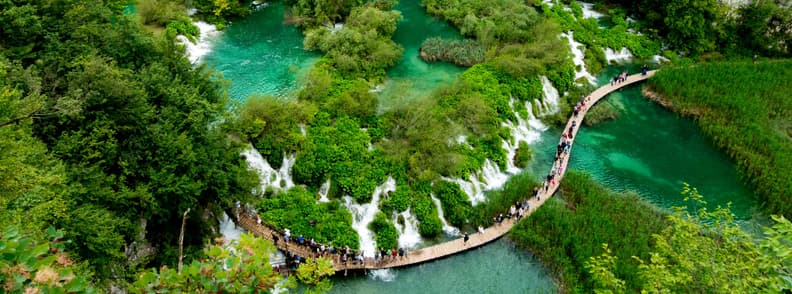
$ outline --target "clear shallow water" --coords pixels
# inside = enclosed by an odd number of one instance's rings
[[[428,63],[423,61],[419,55],[420,47],[424,40],[433,37],[439,37],[451,39],[463,39],[457,30],[442,20],[433,17],[427,14],[424,8],[420,6],[420,0],[400,0],[398,4],[394,9],[401,12],[403,18],[398,25],[393,37],[393,40],[404,48],[402,59],[392,68],[388,70],[386,81],[380,101],[382,107],[387,108],[399,103],[409,102],[414,99],[426,96],[439,86],[449,84],[465,69],[450,63],[440,62]]]
[[[256,93],[279,96],[285,96],[296,87],[296,77],[299,71],[309,68],[321,55],[303,50],[303,34],[295,27],[284,23],[284,5],[280,2],[274,2],[266,7],[262,7],[247,17],[231,24],[214,43],[211,52],[202,58],[202,62],[213,67],[233,83],[229,93],[233,99],[243,101],[250,95]]]
[[[485,246],[447,258],[411,267],[373,272],[366,275],[359,273],[355,276],[333,278],[334,287],[331,293],[376,293],[380,294],[395,293],[401,294],[414,293],[553,293],[558,292],[551,278],[543,268],[539,260],[523,250],[514,247],[512,243],[502,239]]]
[[[663,208],[685,205],[680,193],[684,181],[696,187],[712,208],[732,202],[732,211],[739,220],[750,220],[757,204],[752,192],[740,179],[733,162],[704,137],[692,119],[680,117],[643,97],[640,92],[642,84],[638,84],[611,94],[606,98],[619,108],[620,118],[580,130],[571,157],[570,168],[592,174],[597,180],[616,191],[633,190],[649,201]],[[535,145],[536,159],[532,169],[541,176],[549,169],[561,129],[555,127],[542,134],[542,140]],[[612,67],[598,78],[600,85],[608,82],[608,77],[615,75],[624,67]]]

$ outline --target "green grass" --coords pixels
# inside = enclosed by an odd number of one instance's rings
[[[651,247],[651,234],[659,231],[667,225],[662,213],[652,206],[644,202],[635,193],[615,193],[595,182],[589,175],[573,171],[569,171],[561,185],[558,195],[544,204],[528,218],[516,225],[508,236],[518,244],[527,248],[540,257],[545,265],[561,280],[562,288],[571,293],[591,293],[594,287],[590,275],[584,265],[593,256],[602,254],[601,245],[606,242],[620,261],[613,271],[618,278],[625,280],[628,292],[636,292],[640,284],[637,274],[638,262],[630,257],[634,256],[647,260]]]
[[[788,218],[792,217],[792,203],[789,198],[792,193],[792,143],[792,79],[792,60],[775,60],[755,63],[749,62],[723,62],[700,64],[691,66],[665,68],[648,81],[648,85],[663,97],[671,102],[675,111],[694,117],[706,136],[735,160],[740,171],[753,185],[762,204],[769,212],[781,214]]]

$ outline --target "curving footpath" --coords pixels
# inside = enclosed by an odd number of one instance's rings
[[[506,219],[502,223],[498,223],[484,230],[484,232],[471,234],[467,243],[460,238],[432,246],[409,252],[406,257],[389,259],[389,258],[377,260],[369,257],[362,262],[355,263],[351,261],[343,263],[339,260],[334,260],[334,267],[336,271],[357,270],[362,269],[367,270],[393,268],[417,264],[445,257],[484,245],[505,235],[516,223],[515,219]],[[553,164],[561,167],[561,172],[556,175],[554,184],[543,182],[550,185],[546,190],[541,188],[538,197],[529,198],[530,209],[526,211],[525,217],[529,216],[557,191],[560,182],[565,174],[574,141],[587,111],[600,100],[612,92],[637,82],[643,81],[654,75],[657,70],[651,70],[645,75],[637,74],[628,76],[625,81],[612,85],[608,84],[597,89],[591,93],[585,107],[580,110],[578,116],[572,116],[567,123],[562,134],[569,134],[573,121],[577,126],[571,130],[572,138],[569,154]],[[273,234],[277,234],[281,240],[276,246],[279,250],[290,251],[302,257],[313,257],[317,255],[309,246],[301,246],[293,242],[287,243],[282,241],[282,236],[271,229],[258,223],[254,216],[241,213],[238,218],[238,224],[255,235],[272,241]]]

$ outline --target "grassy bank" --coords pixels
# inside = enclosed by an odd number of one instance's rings
[[[510,233],[510,238],[520,245],[528,248],[543,260],[544,264],[561,280],[561,287],[572,293],[590,292],[595,286],[585,266],[590,257],[599,255],[602,251],[601,245],[606,242],[621,262],[614,270],[615,275],[625,281],[628,291],[638,289],[639,281],[637,274],[639,262],[630,257],[635,256],[646,260],[650,251],[651,234],[666,226],[662,213],[652,206],[644,202],[635,194],[615,193],[598,184],[588,175],[571,171],[565,177],[560,188],[560,196],[550,200],[528,218],[517,225]]]
[[[788,172],[792,167],[792,89],[789,85],[792,74],[792,60],[779,60],[754,63],[748,62],[724,62],[701,64],[692,66],[665,68],[647,83],[651,89],[663,97],[672,109],[683,114],[693,116],[706,135],[735,160],[741,173],[753,184],[764,207],[772,213],[779,213],[788,218],[792,215],[792,203],[788,200],[792,192],[792,173]]]

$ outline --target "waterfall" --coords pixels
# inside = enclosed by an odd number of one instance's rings
[[[418,222],[416,218],[409,209],[399,214],[394,213],[392,219],[394,225],[399,233],[398,242],[398,246],[402,248],[411,249],[415,248],[421,241],[421,237],[417,226]],[[404,227],[398,221],[398,216],[402,216],[404,220]]]
[[[573,61],[576,67],[575,70],[575,79],[576,81],[581,78],[586,78],[590,84],[595,84],[596,78],[587,71],[585,66],[584,59],[584,55],[583,50],[579,48],[584,45],[575,41],[573,37],[574,31],[570,31],[559,36],[567,38],[570,45],[571,51],[573,55]]]
[[[512,97],[509,103],[516,118],[516,122],[508,121],[502,123],[503,126],[509,128],[512,138],[511,142],[504,140],[502,142],[502,146],[507,152],[506,171],[512,174],[520,172],[519,168],[515,166],[513,160],[520,143],[523,142],[530,144],[540,139],[540,132],[533,128],[533,126],[525,119],[520,116],[517,110],[514,109],[515,99]],[[539,120],[533,117],[530,103],[526,103],[525,106],[528,109],[529,119],[535,120],[541,124]]]
[[[219,230],[226,242],[231,242],[239,240],[241,233],[244,233],[244,231],[241,227],[237,227],[236,225],[224,211],[219,226]]]
[[[434,196],[434,194],[430,194],[430,196],[432,200],[437,207],[438,211],[438,215],[442,223],[442,228],[444,232],[448,235],[453,236],[459,236],[459,230],[456,228],[448,224],[448,223],[444,217],[444,212],[443,210],[441,201]]]
[[[318,191],[318,193],[320,196],[318,202],[327,202],[331,201],[328,198],[328,194],[330,187],[330,180],[329,178],[326,182],[321,185]]]
[[[484,191],[502,187],[510,175],[500,171],[500,169],[495,163],[488,159],[485,159],[485,163],[481,170],[473,173],[469,176],[468,180],[457,178],[441,177],[441,179],[459,184],[461,189],[467,195],[473,206],[485,201]]]
[[[607,48],[603,49],[605,54],[606,59],[609,64],[614,62],[619,63],[627,62],[631,60],[633,56],[630,50],[624,47],[618,52],[611,48]]]
[[[267,188],[272,188],[277,191],[284,191],[289,189],[295,185],[290,174],[296,159],[295,155],[285,156],[281,166],[278,170],[273,169],[270,165],[252,145],[241,154],[244,155],[249,166],[257,172],[261,181],[261,192],[267,191]]]
[[[542,86],[544,97],[543,101],[549,106],[545,110],[545,112],[540,114],[543,115],[554,114],[559,110],[559,106],[560,96],[558,90],[554,88],[552,84],[546,76],[541,76],[540,79]]]
[[[198,40],[194,43],[190,41],[187,37],[180,35],[176,37],[185,47],[187,56],[191,63],[196,64],[200,59],[211,51],[212,41],[221,34],[214,25],[202,21],[198,21],[193,23],[198,28],[200,33]]]
[[[594,5],[593,3],[579,2],[581,6],[582,10],[583,18],[599,18],[604,16],[605,15],[593,9]]]
[[[370,203],[364,204],[359,204],[355,203],[351,196],[346,196],[343,197],[345,207],[349,209],[353,217],[353,222],[352,226],[357,232],[360,238],[360,249],[364,252],[364,256],[369,257],[373,257],[376,249],[376,246],[373,233],[368,228],[369,223],[373,221],[375,215],[379,210],[378,205],[382,194],[395,191],[396,183],[392,177],[388,177],[386,181],[375,189]]]
[[[540,133],[548,128],[537,116],[551,115],[559,111],[560,95],[546,76],[540,76],[544,96],[542,100],[537,99],[532,103],[527,101],[523,104],[518,104],[516,99],[512,98],[509,103],[515,116],[515,121],[508,120],[502,123],[504,127],[508,128],[512,137],[511,141],[502,141],[502,146],[507,154],[506,171],[502,172],[497,164],[486,158],[484,165],[481,170],[471,174],[467,180],[458,178],[441,177],[447,181],[457,183],[474,206],[486,200],[483,191],[502,187],[510,175],[518,173],[522,170],[514,165],[513,159],[521,141],[530,144],[540,140]],[[523,105],[527,111],[528,117],[524,119],[514,105]],[[460,144],[466,139],[461,137],[455,141]],[[533,112],[532,105],[537,105],[537,113]]]

